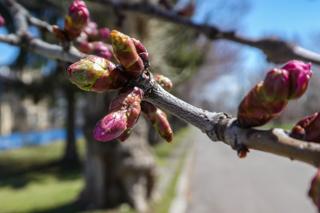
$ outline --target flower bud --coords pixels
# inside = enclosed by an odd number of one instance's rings
[[[127,129],[127,121],[126,112],[125,110],[121,110],[119,111],[115,111],[110,113],[104,117],[97,123],[93,132],[93,135],[96,140],[104,142],[116,139],[117,138]]]
[[[129,91],[122,93],[111,102],[109,109],[111,111],[120,110],[124,110],[126,111],[127,121],[127,126],[128,128],[132,128],[135,124],[140,116],[141,108],[140,104],[143,97],[143,92],[140,88],[136,87],[133,87],[135,88],[129,90]]]
[[[293,128],[291,132],[290,136],[294,138],[307,141],[316,142],[320,143],[320,113],[318,112],[306,117],[305,117],[296,124]]]
[[[284,108],[287,104],[288,100],[299,98],[306,91],[309,80],[312,74],[310,64],[306,64],[300,61],[293,60],[289,62],[280,69],[274,69],[268,72],[265,80],[256,85],[242,101],[239,107],[238,114],[238,119],[240,126],[245,127],[259,126],[263,125],[278,115]]]
[[[268,72],[263,84],[265,96],[266,99],[272,101],[285,100],[288,98],[290,85],[289,75],[287,71],[283,69],[272,69],[272,70]]]
[[[68,33],[69,39],[74,39],[79,36],[89,22],[89,12],[87,7],[84,1],[80,0],[74,0],[70,6],[69,9],[68,14],[65,19],[65,24],[64,28],[67,33]]]
[[[266,98],[265,93],[263,86],[263,82],[258,83],[245,97],[240,104],[238,110],[238,120],[241,127],[248,127],[259,126],[263,125],[278,115],[283,109],[287,104],[287,100],[270,101]]]
[[[291,60],[293,61],[290,61],[282,67],[282,69],[287,70],[289,74],[290,84],[289,89],[290,87],[288,99],[296,99],[300,97],[304,94],[307,89],[309,81],[312,75],[311,67],[311,63],[305,63],[301,61],[295,60]]]
[[[5,18],[4,20],[3,16],[0,15],[0,27],[4,26],[5,24]]]
[[[172,89],[173,85],[170,79],[166,77],[163,75],[159,74],[155,74],[154,78],[157,83],[166,90],[169,91]]]
[[[167,142],[171,142],[173,138],[173,132],[171,128],[170,124],[167,118],[167,115],[161,110],[157,108],[157,110],[155,114],[155,126],[161,137],[165,139]]]
[[[140,41],[134,38],[132,38],[132,40],[137,51],[137,53],[138,53],[140,57],[143,61],[145,65],[145,66],[149,66],[149,55],[146,48],[144,46]]]
[[[88,24],[86,26],[83,31],[84,31],[85,34],[89,36],[93,35],[97,35],[98,33],[98,27],[96,23],[96,22],[89,20]]]
[[[109,28],[105,27],[104,28],[100,28],[98,31],[98,36],[99,40],[104,41],[108,41],[108,40],[110,37],[110,33],[111,33]]]
[[[312,180],[311,185],[309,191],[309,197],[312,199],[313,203],[317,206],[319,213],[320,211],[320,170],[319,168],[316,174]]]
[[[112,51],[110,50],[111,46],[102,42],[98,41],[94,42],[81,41],[75,43],[76,47],[82,52],[88,54],[90,54],[98,56],[109,60],[112,59]]]
[[[156,108],[153,104],[143,101],[141,104],[142,110],[145,114],[146,116],[151,122],[153,126],[157,131],[161,137],[165,139],[167,142],[171,142],[173,138],[173,132],[172,130],[169,122],[166,115],[163,111],[158,108]]]
[[[133,77],[137,77],[143,72],[144,68],[144,64],[142,59],[140,58],[136,48],[133,41],[130,37],[115,30],[112,30],[111,34],[111,41],[113,49],[114,56],[125,69],[129,75]]]
[[[88,41],[97,41],[106,42],[109,40],[110,36],[110,29],[106,27],[100,28],[98,30],[98,27],[96,23],[92,21],[89,21],[89,22],[86,27],[85,27],[83,31],[86,35]]]
[[[103,58],[91,55],[69,66],[67,71],[70,79],[72,83],[76,84],[79,88],[86,91],[103,92],[112,89],[117,89],[121,87],[125,84],[126,80],[121,74],[121,73],[117,71],[115,65],[111,62]]]

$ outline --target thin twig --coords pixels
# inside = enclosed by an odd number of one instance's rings
[[[184,17],[180,16],[173,11],[167,10],[156,5],[151,4],[144,1],[142,2],[133,2],[114,0],[93,0],[95,1],[111,7],[116,8],[120,10],[128,11],[138,13],[142,13],[151,17],[157,18],[169,22],[189,27],[200,33],[204,34],[210,39],[214,40],[219,39],[223,39],[250,46],[262,50],[267,57],[268,60],[275,63],[283,63],[291,59],[298,59],[303,60],[314,63],[320,65],[320,54],[291,43],[275,38],[253,39],[243,36],[238,35],[233,31],[224,31],[213,25],[204,24],[200,24],[193,21],[189,18]]]

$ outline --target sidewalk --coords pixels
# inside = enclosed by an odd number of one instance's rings
[[[234,150],[221,143],[215,143],[209,140],[206,135],[193,128],[191,130],[196,139],[193,154],[193,162],[189,162],[190,166],[188,180],[184,181],[189,192],[182,193],[187,204],[185,212],[190,213],[231,213],[235,212],[244,213],[281,213],[285,212],[296,213],[315,213],[316,211],[307,195],[307,191],[312,177],[314,175],[315,169],[308,165],[297,162],[292,162],[288,159],[269,154],[256,151],[251,151],[246,159],[238,159]],[[172,212],[175,213],[184,213],[182,212]]]

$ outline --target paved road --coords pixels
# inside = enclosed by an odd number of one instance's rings
[[[190,177],[187,213],[194,213],[265,213],[315,213],[316,211],[308,197],[306,195],[309,182],[315,171],[312,167],[298,162],[290,162],[288,159],[256,151],[251,151],[246,159],[241,160],[237,158],[236,153],[224,144],[210,142],[206,136],[194,128],[194,135],[196,135],[197,140],[195,144],[194,156],[191,168]]]

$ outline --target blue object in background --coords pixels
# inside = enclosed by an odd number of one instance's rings
[[[61,140],[65,140],[66,136],[66,132],[65,129],[50,129],[50,130],[21,133],[15,133],[5,136],[0,136],[0,151],[2,150],[6,150],[20,148],[26,146],[41,145],[48,144]],[[76,135],[76,139],[82,138],[83,137],[83,133],[80,129],[76,129],[75,133]]]

